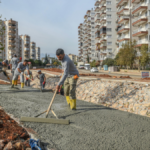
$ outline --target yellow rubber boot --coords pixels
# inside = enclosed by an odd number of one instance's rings
[[[66,96],[66,100],[69,106],[70,102],[70,97],[68,96]]]
[[[24,88],[24,83],[21,83],[21,88]]]
[[[17,80],[15,80],[14,83],[15,86],[17,86]]]
[[[70,107],[72,110],[76,110],[76,99],[72,99],[71,101],[70,99]]]

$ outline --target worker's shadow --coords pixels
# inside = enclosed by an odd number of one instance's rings
[[[59,117],[59,118],[66,119],[67,117],[79,114],[84,113],[90,111],[94,111],[99,110],[97,111],[105,109],[110,110],[117,110],[112,108],[111,108],[100,105],[80,105],[76,107],[78,108],[77,109],[73,111],[71,109],[72,113],[73,114],[71,114],[64,116]]]

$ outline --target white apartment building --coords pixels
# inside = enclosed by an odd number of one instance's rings
[[[90,62],[96,59],[97,59],[95,51],[95,33],[94,20],[95,12],[92,8],[90,11],[89,9],[84,17],[84,23],[79,25],[78,29],[79,41],[79,61],[87,62],[88,58]]]
[[[4,42],[4,46],[5,48],[3,52],[3,59],[6,59],[10,61],[14,53],[15,54],[18,56],[20,56],[19,50],[19,46],[18,31],[18,22],[11,19],[11,20],[4,21],[5,30],[4,34],[4,38],[3,40]]]
[[[35,60],[36,58],[36,43],[35,42],[31,42],[30,45],[30,59],[31,59]]]
[[[40,60],[40,47],[36,47],[36,60]]]
[[[100,63],[101,62],[107,58],[115,58],[115,57],[117,53],[117,47],[116,43],[117,39],[117,34],[115,29],[116,25],[116,17],[117,19],[116,10],[116,1],[114,0],[97,0],[95,3],[95,23],[96,35],[95,39],[96,43],[96,50],[98,53]]]
[[[24,59],[29,60],[30,58],[30,36],[28,35],[21,35],[20,38],[20,44],[19,42],[20,49],[22,56],[22,61],[26,60]]]
[[[0,42],[3,46],[0,45],[0,48],[4,47],[4,32],[3,30],[0,36]],[[4,51],[2,50],[0,50],[0,59],[3,60],[4,56]],[[4,21],[0,20],[0,29],[2,30],[4,26]]]

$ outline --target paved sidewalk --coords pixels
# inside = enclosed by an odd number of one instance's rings
[[[48,148],[52,148],[56,150],[150,150],[150,118],[148,118],[124,112],[94,104],[81,101],[77,101],[77,111],[71,111],[66,104],[65,97],[57,95],[54,103],[53,108],[55,112],[59,118],[68,119],[71,121],[70,125],[44,124],[46,123],[24,123],[24,126],[31,128],[37,132],[40,138],[44,143],[48,144]],[[39,90],[30,88],[26,88],[22,90],[11,90],[8,85],[0,85],[0,104],[5,110],[7,112],[14,115],[16,118],[20,118],[22,116],[28,116],[32,117],[48,108],[49,103],[52,98],[53,94],[48,91],[43,93],[39,92]],[[50,113],[49,117],[53,117]],[[44,117],[44,115],[40,117]]]

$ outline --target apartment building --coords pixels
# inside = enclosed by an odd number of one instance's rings
[[[36,60],[40,60],[40,47],[36,47]]]
[[[19,44],[20,48],[19,48],[22,55],[22,59],[24,62],[25,59],[28,60],[30,59],[30,36],[28,35],[22,35],[20,36],[20,40]]]
[[[68,57],[74,62],[78,62],[79,61],[78,56],[73,54],[69,54]]]
[[[84,34],[84,30],[82,22],[78,27],[78,37],[79,41],[78,39],[79,45],[79,61],[82,62],[83,62],[83,48]]]
[[[35,60],[36,58],[36,43],[35,42],[31,42],[30,45],[30,59],[31,59]]]
[[[87,11],[85,16],[84,17],[84,23],[79,25],[78,29],[79,39],[79,61],[87,62],[89,58],[89,61],[93,61],[93,60],[97,59],[95,52],[95,30],[94,23],[95,25],[94,21],[95,11],[92,9]]]
[[[2,30],[4,26],[4,21],[0,20],[0,28],[1,32],[0,37],[0,43],[3,45],[0,45],[0,48],[3,48],[4,46],[4,31]],[[4,51],[2,50],[0,50],[0,59],[2,60],[4,57]]]
[[[109,1],[103,0],[97,0],[95,3],[95,30],[96,28],[95,36],[96,46],[96,50],[98,53],[98,58],[100,62],[107,58],[115,58],[115,56],[117,53],[117,47],[116,43],[117,39],[117,34],[115,29],[116,23],[116,17],[117,19],[116,12],[116,4],[115,0],[107,0]]]
[[[150,30],[149,26],[150,18],[149,19],[150,13],[150,0],[132,0],[132,8],[131,12],[133,17],[132,21],[132,25],[133,29],[132,32],[132,36],[135,40],[136,38],[137,43],[136,47],[139,48],[144,44],[148,44],[146,45],[150,46]]]
[[[18,22],[11,19],[9,20],[4,21],[5,30],[4,35],[4,40],[3,38],[4,44],[3,59],[6,59],[10,61],[14,53],[15,54],[19,56],[20,56],[19,49],[19,45],[18,30]]]

